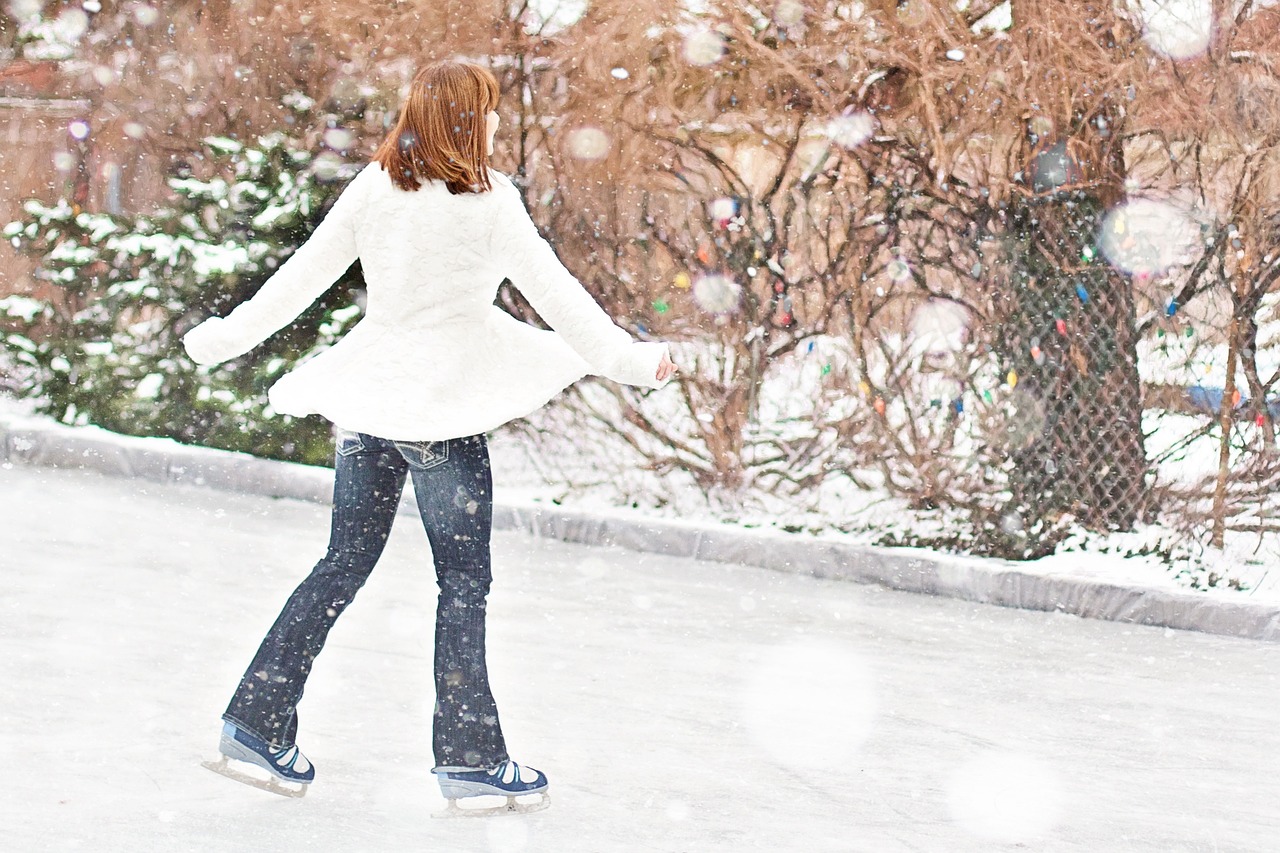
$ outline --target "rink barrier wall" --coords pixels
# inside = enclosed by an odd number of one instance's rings
[[[498,503],[494,508],[494,528],[591,546],[608,546],[704,561],[745,565],[1022,609],[1062,612],[1088,618],[1280,642],[1280,606],[1228,599],[1202,594],[1119,584],[1089,578],[1036,574],[1018,569],[1016,564],[941,555],[918,549],[892,549],[843,543],[770,531],[723,527],[661,519],[639,519],[612,512],[591,513],[555,507]],[[331,469],[262,459],[245,454],[184,445],[165,439],[123,436],[92,428],[76,428],[37,420],[0,418],[0,462],[96,472],[100,474],[328,504],[332,498]],[[410,489],[400,511],[417,516]]]

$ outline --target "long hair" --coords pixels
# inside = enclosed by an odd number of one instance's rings
[[[482,192],[490,189],[486,126],[488,113],[498,106],[499,86],[492,73],[480,65],[463,61],[440,61],[422,68],[414,78],[396,122],[372,158],[387,171],[395,186],[405,191],[416,191],[425,180],[442,180],[452,194]]]

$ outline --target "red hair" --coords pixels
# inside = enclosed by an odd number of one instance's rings
[[[405,191],[416,191],[425,180],[442,180],[453,194],[481,192],[491,189],[488,173],[487,114],[497,108],[500,88],[493,74],[483,66],[463,61],[440,61],[424,67],[415,76],[396,122],[372,158],[387,171],[395,186]]]

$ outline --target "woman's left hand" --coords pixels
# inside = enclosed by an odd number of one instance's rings
[[[671,360],[668,354],[664,354],[663,358],[657,370],[655,378],[659,381],[664,381],[675,374],[678,370],[677,366]]]

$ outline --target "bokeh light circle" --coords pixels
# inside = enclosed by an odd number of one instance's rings
[[[960,766],[951,776],[948,786],[948,803],[951,814],[958,824],[972,835],[991,842],[1010,843],[1026,842],[1050,832],[1056,825],[1061,815],[1064,796],[1061,782],[1052,768],[1032,757],[1010,752],[998,752],[973,759]]]
[[[1006,417],[1005,423],[1006,442],[1009,447],[1016,449],[1026,449],[1044,437],[1048,416],[1046,404],[1039,396],[1027,388],[1025,384],[1016,385],[1005,411]]]
[[[44,0],[10,0],[6,4],[6,8],[10,15],[19,22],[23,22],[37,15],[42,11],[44,4]]]
[[[732,218],[737,214],[738,206],[737,202],[732,198],[726,197],[722,197],[713,200],[709,203],[708,208],[709,215],[713,220],[720,221],[728,220]]]
[[[1166,0],[1162,3],[1143,4],[1143,39],[1154,52],[1175,60],[1187,60],[1205,53],[1211,41],[1213,29],[1213,17],[1212,0]]]
[[[355,141],[355,135],[352,131],[345,128],[336,127],[327,129],[324,134],[324,143],[329,147],[337,151],[344,151],[351,147]]]
[[[739,284],[726,276],[718,274],[711,274],[699,278],[693,283],[692,290],[693,296],[698,305],[706,312],[714,314],[728,313],[738,308],[742,289]]]
[[[595,127],[581,127],[570,132],[567,139],[569,154],[578,159],[592,161],[602,159],[608,155],[611,145],[610,137],[605,131]]]
[[[316,156],[312,163],[312,169],[317,178],[323,181],[329,181],[337,179],[340,175],[345,163],[344,159],[339,154],[329,151],[325,151]]]
[[[67,8],[60,13],[55,23],[55,28],[58,34],[62,39],[72,42],[78,41],[88,29],[90,23],[88,14],[82,9],[76,8]]]
[[[898,256],[890,260],[886,267],[886,274],[892,283],[900,285],[905,284],[912,279],[912,269],[910,264],[904,257]]]
[[[689,64],[702,67],[713,65],[723,57],[725,52],[725,45],[724,40],[719,34],[708,29],[698,29],[691,33],[685,38],[682,50],[682,56]]]
[[[1167,202],[1154,199],[1134,198],[1111,210],[1103,220],[1098,237],[1099,247],[1106,258],[1114,267],[1130,274],[1152,275],[1161,273],[1194,255],[1202,238],[1199,227],[1187,211]]]
[[[811,774],[816,766],[843,766],[855,758],[872,729],[878,709],[873,672],[855,650],[829,641],[796,640],[769,650],[749,678],[743,697],[743,724],[757,746],[775,762]]]
[[[876,121],[868,112],[856,112],[849,115],[844,115],[831,119],[826,125],[825,134],[834,143],[844,148],[850,149],[860,146],[870,139],[876,128]]]
[[[775,6],[774,13],[774,21],[781,26],[795,26],[803,20],[805,13],[804,4],[795,0],[779,0]]]

